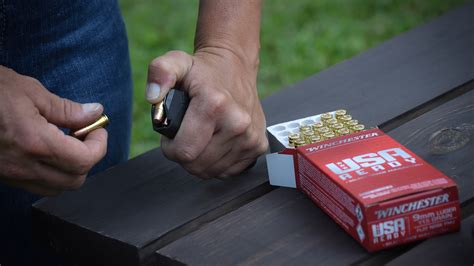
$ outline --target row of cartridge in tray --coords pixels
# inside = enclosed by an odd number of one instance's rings
[[[308,144],[314,143],[349,134],[361,131],[365,129],[364,125],[359,123],[359,121],[352,118],[352,116],[348,114],[346,110],[341,109],[335,111],[334,114],[330,113],[324,113],[320,115],[320,121],[307,125],[301,125],[299,128],[299,132],[295,133],[290,133],[288,137],[289,147],[299,147]]]

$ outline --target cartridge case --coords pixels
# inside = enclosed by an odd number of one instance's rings
[[[352,116],[350,115],[343,115],[342,117],[341,115],[338,119],[339,122],[345,124],[348,122],[352,120]]]
[[[329,127],[330,129],[331,125],[338,123],[338,120],[334,118],[330,118],[332,119],[325,120],[325,123],[324,124],[328,127]]]
[[[357,125],[351,127],[352,131],[351,133],[354,133],[362,131],[365,129],[365,126],[361,124],[357,124]]]
[[[317,133],[320,128],[324,127],[324,124],[321,122],[317,122],[312,125],[311,126],[313,131],[315,131]]]
[[[330,113],[323,113],[323,115],[322,113],[320,117],[321,121],[321,122],[325,123],[325,121],[326,121],[333,118],[333,115]]]
[[[309,131],[313,130],[312,129],[311,126],[307,125],[302,125],[304,126],[300,126],[300,132]]]
[[[347,111],[343,109],[338,109],[340,110],[336,110],[335,113],[335,118],[338,119],[343,116],[347,114]]]
[[[96,129],[104,127],[109,124],[109,120],[107,116],[104,113],[98,120],[93,123],[92,124],[80,129],[73,131],[71,131],[70,135],[76,138],[80,139],[84,138],[88,134]]]
[[[337,129],[336,135],[339,136],[344,136],[350,134],[350,130],[347,128],[342,128],[338,130]]]
[[[321,136],[317,135],[313,135],[311,138],[311,143],[315,143],[320,141],[322,140]]]
[[[327,132],[321,135],[323,139],[323,140],[327,140],[335,137],[337,136],[332,132]]]
[[[305,140],[301,139],[297,139],[299,140],[296,140],[294,144],[296,148],[299,147],[300,147],[306,144]]]
[[[345,126],[349,128],[349,129],[356,125],[358,125],[359,121],[358,123],[358,120],[353,120],[355,119],[348,121],[345,123]]]
[[[323,128],[319,128],[318,131],[319,135],[322,135],[329,132],[332,132],[331,129],[330,129],[327,127],[321,127]]]
[[[307,131],[303,132],[303,138],[307,144],[313,143],[312,142],[312,137],[316,135],[314,133],[311,129],[311,131]]]
[[[330,127],[330,129],[334,132],[336,132],[340,129],[344,128],[344,125],[340,123],[334,123],[336,124],[332,124]]]
[[[164,101],[161,101],[160,103],[153,105],[153,115],[152,122],[155,124],[161,124],[163,123],[165,119],[164,108]]]
[[[294,145],[296,141],[296,140],[300,139],[300,134],[298,133],[292,133],[288,135],[289,146],[293,147],[296,145]]]

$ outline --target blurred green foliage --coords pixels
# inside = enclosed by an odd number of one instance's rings
[[[349,58],[392,37],[431,19],[466,1],[463,0],[345,0],[267,0],[264,5],[262,18],[260,68],[258,80],[259,97],[265,97],[282,88],[339,62]],[[183,0],[120,0],[121,6],[128,32],[134,84],[134,101],[131,158],[159,145],[159,135],[152,130],[150,122],[150,105],[144,100],[144,95],[148,63],[154,58],[171,50],[183,50],[189,53],[193,52],[193,41],[199,1]]]

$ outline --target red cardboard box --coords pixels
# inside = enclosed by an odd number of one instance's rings
[[[459,230],[461,217],[457,186],[455,182],[379,129],[368,130],[300,147],[296,149],[288,148],[277,154],[267,155],[267,162],[271,184],[296,187],[302,191],[340,225],[348,233],[369,251],[374,251],[448,232]]]

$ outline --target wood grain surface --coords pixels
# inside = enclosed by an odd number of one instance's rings
[[[161,255],[186,264],[198,265],[233,264],[256,265],[344,265],[363,261],[373,256],[382,256],[387,252],[392,253],[394,250],[384,251],[372,254],[367,252],[342,229],[299,191],[279,188],[233,212],[228,214],[156,252],[159,259]],[[465,202],[474,197],[474,163],[473,159],[474,135],[474,81],[468,84],[470,91],[404,124],[388,133],[407,147],[448,175],[454,178],[459,186],[461,200]],[[395,250],[398,254],[390,254],[389,259],[406,250],[403,247]],[[446,134],[441,142],[433,141],[439,134]],[[459,258],[458,260],[466,261],[470,258]],[[445,133],[453,129],[456,133]],[[379,265],[386,261],[377,260]],[[437,153],[441,150],[442,154]]]
[[[444,235],[439,237],[427,240],[411,250],[397,258],[388,264],[388,266],[409,265],[425,266],[463,265],[470,266],[474,264],[474,216],[471,216],[462,221],[461,227],[461,231],[456,233]]]
[[[80,191],[65,193],[58,197],[43,200],[34,205],[34,227],[40,241],[52,244],[58,252],[80,263],[87,265],[136,265],[153,263],[155,251],[223,215],[270,191],[264,161],[260,160],[252,170],[225,182],[219,180],[203,181],[188,174],[177,165],[165,159],[160,150],[156,149],[125,163],[99,174],[88,181]],[[472,58],[466,55],[472,53],[474,30],[471,16],[474,11],[474,4],[470,3],[427,24],[412,30],[286,89],[262,101],[268,125],[343,107],[350,110],[356,117],[360,117],[368,125],[378,125],[393,119],[435,98],[472,79],[473,75]],[[289,192],[297,199],[300,195],[294,192]],[[257,200],[269,200],[265,197]]]

